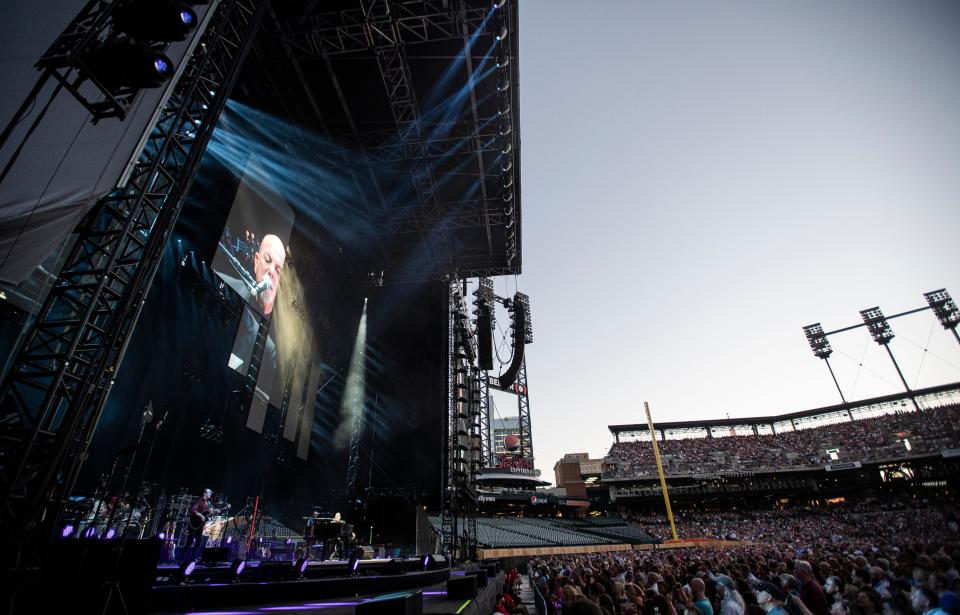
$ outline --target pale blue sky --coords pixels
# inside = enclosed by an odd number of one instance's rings
[[[566,451],[604,455],[611,442],[607,424],[641,421],[643,400],[649,401],[659,420],[758,415],[811,408],[840,401],[825,366],[811,355],[800,328],[818,320],[828,329],[859,322],[858,310],[878,304],[889,314],[923,305],[922,292],[944,287],[960,299],[960,3],[854,0],[776,2],[523,0],[520,5],[520,74],[524,272],[518,283],[531,297],[535,342],[527,351],[537,465],[551,481],[553,463]],[[960,346],[926,313],[894,321],[894,350],[912,387],[960,380]],[[884,353],[862,330],[834,338],[834,367],[850,399],[897,391],[897,377]],[[513,291],[513,281],[499,280],[497,292]],[[501,414],[512,404],[500,399]]]

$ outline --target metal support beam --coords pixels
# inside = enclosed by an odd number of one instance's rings
[[[529,394],[527,384],[526,361],[524,357],[521,363],[514,388],[516,392],[518,401],[519,433],[521,458],[529,459],[532,464],[534,460],[532,432],[532,425],[530,413]]]
[[[292,51],[292,57],[303,58],[367,51],[386,45],[410,45],[456,39],[460,37],[460,18],[472,31],[483,24],[490,8],[486,7],[465,9],[462,13],[445,0],[409,0],[400,2],[390,2],[386,10],[377,11],[377,1],[370,6],[294,19],[278,23],[275,30],[264,34],[269,46],[264,46],[266,57],[271,60],[284,61],[288,52],[283,51],[284,44]]]

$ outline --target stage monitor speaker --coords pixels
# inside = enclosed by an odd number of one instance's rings
[[[375,550],[370,546],[361,546],[362,554],[360,559],[365,560],[370,560],[374,558]]]
[[[203,564],[213,564],[226,562],[231,560],[229,547],[205,547],[202,553],[200,561]]]
[[[452,577],[447,580],[447,598],[451,600],[469,600],[475,598],[478,593],[478,581],[476,576],[470,575],[466,575],[462,577]]]
[[[408,595],[385,599],[376,599],[358,604],[355,608],[355,615],[422,615],[423,611],[423,596],[422,591],[418,590]]]
[[[104,613],[145,612],[159,560],[161,541],[153,538],[144,540],[128,539],[117,540],[71,539],[56,541],[46,566],[36,578],[19,590],[12,612],[48,613],[61,612],[85,613],[90,612]]]

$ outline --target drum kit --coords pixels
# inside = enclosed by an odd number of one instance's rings
[[[81,496],[70,497],[63,517],[71,530],[65,536],[70,535],[86,538],[111,538],[115,537],[140,538],[150,534],[157,521],[154,508],[149,502],[152,485],[146,484],[135,498],[129,494],[111,496],[98,492],[91,497]]]

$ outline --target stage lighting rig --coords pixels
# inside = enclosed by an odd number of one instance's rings
[[[960,341],[960,335],[957,331],[957,328],[960,323],[960,311],[949,293],[944,289],[941,289],[923,294],[929,306],[933,311],[943,328],[952,332],[959,343]]]
[[[88,2],[37,62],[37,67],[44,72],[43,80],[52,77],[92,114],[94,123],[106,117],[125,118],[140,89],[159,87],[172,78],[176,71],[174,64],[163,52],[170,42],[184,40],[199,26],[200,20],[196,12],[182,0],[120,0],[115,2],[99,1]],[[92,95],[82,86],[86,82],[95,86],[99,94]]]
[[[141,0],[131,0],[118,5],[113,12],[113,20],[115,29],[139,41],[150,42],[168,42],[185,40],[196,27],[198,20],[197,14],[186,3],[171,1]]]
[[[201,425],[200,432],[200,437],[213,443],[217,443],[218,444],[222,442],[224,434],[223,433],[222,427],[211,419],[209,419]]]
[[[165,55],[150,45],[129,39],[121,39],[97,46],[82,55],[82,63],[92,77],[104,86],[114,90],[126,87],[138,89],[158,87],[174,75],[174,63]]]

